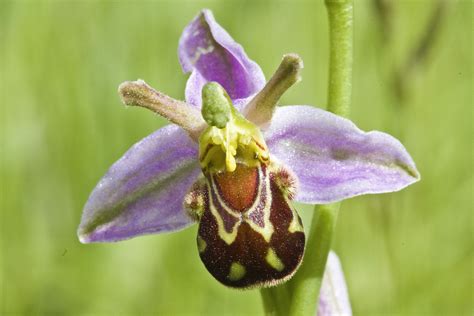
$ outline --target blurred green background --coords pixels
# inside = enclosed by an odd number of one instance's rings
[[[327,19],[323,1],[185,1],[4,1],[0,2],[0,155],[1,159],[0,260],[0,315],[82,314],[93,315],[252,315],[262,313],[259,291],[232,291],[217,283],[206,271],[199,259],[195,244],[196,226],[178,233],[143,237],[114,244],[81,245],[75,236],[83,205],[99,178],[131,145],[167,122],[145,110],[122,107],[115,90],[122,81],[142,78],[158,89],[177,98],[183,98],[186,79],[177,60],[177,44],[181,31],[200,9],[206,7],[213,10],[216,18],[261,66],[268,79],[284,53],[297,52],[305,61],[303,80],[284,96],[282,104],[304,104],[325,106],[328,56]],[[473,6],[471,1],[421,1],[357,0],[355,10],[355,57],[352,119],[364,130],[383,130],[401,139],[414,158],[422,175],[422,181],[399,193],[360,197],[345,201],[339,217],[334,246],[341,259],[346,275],[354,313],[358,315],[473,315],[473,150],[472,146],[473,70]],[[298,206],[308,227],[313,208]]]

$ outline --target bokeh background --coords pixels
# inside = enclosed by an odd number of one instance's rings
[[[6,1],[0,1],[0,155],[1,159],[0,258],[0,315],[54,315],[58,314],[111,315],[255,315],[263,312],[258,291],[234,291],[221,286],[206,271],[199,259],[195,244],[196,226],[178,233],[143,237],[114,244],[81,245],[75,234],[84,203],[99,178],[132,144],[166,123],[163,119],[142,109],[122,107],[116,92],[121,81],[142,78],[158,89],[177,98],[183,98],[187,76],[182,73],[177,58],[177,44],[181,31],[202,7],[212,8],[217,19],[261,66],[268,79],[284,53],[297,52],[305,61],[303,80],[284,96],[281,104],[310,104],[324,108],[326,100],[328,51],[327,18],[323,1]],[[354,89],[352,119],[364,130],[383,130],[401,139],[414,158],[422,175],[422,181],[399,193],[354,198],[344,202],[339,217],[334,246],[343,263],[355,315],[472,315],[473,309],[473,112],[473,6],[471,1],[423,1],[357,0],[355,10],[355,44]],[[309,225],[313,208],[299,205],[304,222]]]

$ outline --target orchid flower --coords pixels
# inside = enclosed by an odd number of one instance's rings
[[[173,124],[163,127],[134,145],[109,170],[96,186],[86,203],[78,233],[81,242],[113,242],[141,235],[180,230],[199,222],[197,241],[198,252],[208,271],[224,285],[237,288],[272,286],[289,279],[299,267],[304,253],[305,237],[302,222],[290,201],[316,204],[329,203],[360,195],[397,191],[417,181],[419,174],[412,159],[400,142],[390,135],[377,131],[363,132],[350,121],[320,109],[307,105],[277,106],[279,98],[292,85],[300,80],[300,72],[303,66],[301,59],[295,54],[285,55],[275,74],[266,83],[262,70],[215,20],[211,12],[206,9],[197,15],[184,30],[179,42],[179,59],[184,72],[191,73],[185,89],[186,102],[178,101],[153,89],[141,80],[123,83],[118,89],[124,104],[145,107],[169,119]]]

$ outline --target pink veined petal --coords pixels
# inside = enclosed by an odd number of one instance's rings
[[[327,262],[320,291],[317,316],[351,316],[352,312],[347,287],[339,258],[333,251],[330,251]]]
[[[174,125],[168,125],[145,138],[133,146],[111,167],[92,192],[85,206],[81,222],[78,231],[79,238],[83,243],[116,241],[146,234],[179,230],[192,224],[183,207],[183,199],[188,190],[201,172],[197,160],[198,151],[197,146],[184,131]]]
[[[241,45],[235,42],[232,38],[215,20],[210,10],[202,10],[184,30],[179,41],[178,54],[180,62],[184,72],[192,72],[186,87],[186,101],[197,106],[201,106],[201,89],[206,82],[215,81],[222,85],[226,90],[233,101],[248,98],[262,89],[266,81],[262,71],[256,62],[249,59]]]
[[[392,136],[378,131],[364,132],[349,120],[343,118],[326,111],[309,106],[286,106],[277,108],[269,128],[265,131],[264,135],[272,155],[295,172],[299,180],[299,191],[295,199],[300,202],[321,204],[333,202],[359,195],[373,193],[380,193],[397,191],[419,180],[420,176],[412,159],[401,143]]]

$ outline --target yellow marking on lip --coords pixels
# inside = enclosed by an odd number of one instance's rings
[[[227,205],[220,195],[215,182],[214,177],[210,177],[207,182],[209,192],[214,192],[217,199],[216,203],[225,211],[230,215],[236,218],[237,220],[230,233],[225,229],[224,221],[221,215],[218,211],[211,193],[211,197],[209,200],[209,208],[213,216],[216,220],[218,228],[218,236],[229,245],[233,243],[237,237],[239,225],[244,221],[256,232],[262,236],[268,244],[269,243],[274,232],[274,227],[270,220],[271,207],[272,203],[272,198],[270,186],[270,178],[268,174],[265,175],[260,166],[258,169],[259,183],[257,195],[251,207],[246,211],[243,214],[234,210]],[[259,206],[259,205],[263,190],[265,190],[266,200],[262,211],[264,214],[264,225],[262,228],[249,219],[251,215]]]
[[[237,218],[237,222],[232,228],[231,233],[228,233],[225,228],[224,221],[222,217],[217,210],[213,200],[212,196],[210,196],[209,203],[209,208],[213,217],[216,219],[218,230],[218,234],[221,239],[229,245],[235,241],[238,232],[238,228],[241,222],[241,218],[233,215],[230,213],[228,214]],[[212,183],[207,182],[209,192],[211,192],[211,187]]]
[[[197,237],[197,241],[198,249],[199,253],[203,253],[205,250],[207,246],[207,244],[205,240],[203,239],[198,235]]]
[[[231,265],[229,273],[230,274],[226,277],[231,281],[237,281],[241,279],[245,276],[246,272],[246,270],[244,266],[237,262],[233,262]]]
[[[272,248],[269,248],[269,249],[266,256],[266,261],[271,267],[280,272],[285,268],[285,266],[281,260]]]
[[[272,202],[272,198],[270,186],[270,179],[269,174],[265,175],[261,167],[258,168],[259,174],[259,178],[260,184],[258,194],[256,199],[252,207],[244,213],[244,221],[248,223],[253,230],[258,233],[264,238],[267,243],[269,243],[274,232],[274,227],[270,220],[271,208]],[[262,193],[263,190],[265,190],[266,199],[264,207],[262,211],[264,214],[264,225],[265,226],[261,227],[249,219],[252,213],[258,208]],[[268,169],[266,172],[268,173]]]
[[[297,213],[294,209],[295,208],[291,207],[292,215],[292,220],[288,228],[289,233],[302,232],[304,233],[304,229],[300,223],[299,217]],[[285,196],[285,199],[288,205],[290,205],[288,200]]]

